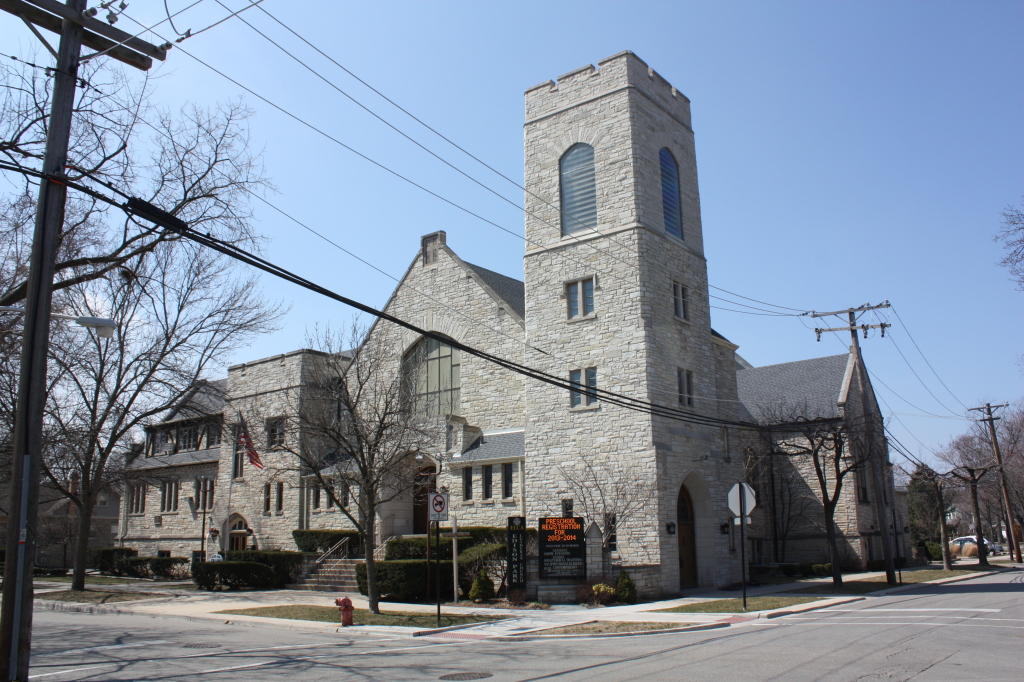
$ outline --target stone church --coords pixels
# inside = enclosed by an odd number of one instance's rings
[[[742,428],[735,425],[758,413],[758,404],[807,392],[841,416],[845,398],[862,390],[850,376],[846,354],[795,372],[752,367],[736,354],[738,346],[712,330],[690,101],[632,52],[624,52],[526,90],[524,281],[463,261],[442,231],[424,236],[405,275],[384,307],[387,313],[454,340],[559,377],[579,388],[571,391],[530,380],[435,341],[379,321],[369,334],[384,335],[408,357],[417,356],[416,399],[449,419],[449,440],[421,470],[449,493],[460,525],[504,526],[509,516],[525,516],[530,527],[546,516],[578,515],[614,528],[609,561],[629,572],[645,595],[678,594],[681,589],[730,585],[740,579],[738,539],[726,501],[728,488],[745,478]],[[291,531],[304,528],[345,528],[346,518],[300,475],[269,474],[287,455],[276,447],[286,435],[284,421],[318,354],[301,350],[228,368],[227,379],[197,387],[194,397],[149,429],[146,447],[131,465],[140,476],[124,496],[121,541],[145,554],[189,555],[198,550],[246,548],[295,549]],[[572,484],[573,471],[589,468],[603,473],[605,486],[626,479],[643,483],[632,491],[645,497],[626,518],[598,518]],[[426,532],[426,510],[415,494],[388,504],[378,518],[379,539]],[[845,504],[842,531],[853,557],[865,560],[869,547],[859,539],[880,531],[872,508],[852,498]],[[266,470],[254,468],[222,430],[247,413],[273,416],[248,423]],[[694,416],[682,419],[636,411],[599,399],[603,389]],[[772,524],[751,526],[753,558],[763,562],[780,561],[764,549]],[[805,541],[825,536],[810,524],[801,536]]]

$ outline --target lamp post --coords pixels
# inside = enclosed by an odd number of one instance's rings
[[[75,316],[51,313],[50,317],[52,318],[73,321],[84,327],[97,329],[97,333],[100,338],[112,338],[118,325],[114,320],[107,318],[103,318],[88,316]],[[0,306],[0,312],[10,312],[24,314],[25,308],[10,306]]]

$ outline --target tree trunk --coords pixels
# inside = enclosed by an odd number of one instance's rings
[[[977,481],[972,479],[970,488],[974,518],[974,527],[975,537],[978,549],[978,565],[986,567],[990,565],[987,559],[987,549],[982,531],[977,485]]]
[[[91,497],[83,492],[82,497],[83,504],[79,509],[79,529],[75,546],[73,576],[71,587],[71,591],[85,591],[85,575],[91,523],[93,512],[93,506],[89,501]]]
[[[938,519],[940,531],[940,541],[942,550],[943,566],[943,570],[952,571],[952,560],[949,545],[948,530],[946,524],[946,518],[944,498],[940,484],[935,482],[938,504]]]
[[[835,530],[834,515],[835,507],[832,505],[826,505],[824,510],[825,514],[826,532],[832,572],[833,583],[837,586],[841,586],[843,581],[839,564],[839,558],[836,533]]]

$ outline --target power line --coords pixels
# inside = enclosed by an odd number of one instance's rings
[[[895,340],[892,334],[890,332],[890,340],[904,362],[922,386],[936,401],[941,407],[949,412],[953,415],[960,417],[957,413],[949,408],[940,400],[935,395],[923,380],[913,367]]]
[[[892,309],[901,325],[907,333],[912,342],[926,364],[942,385],[950,394],[955,400],[963,406],[965,410],[969,409],[948,387],[934,369],[933,367],[926,357],[900,316],[900,315],[893,305]]]

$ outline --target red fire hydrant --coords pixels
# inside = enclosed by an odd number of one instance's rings
[[[354,608],[351,600],[347,597],[335,599],[336,604],[339,608],[342,626],[353,626],[353,614]]]

